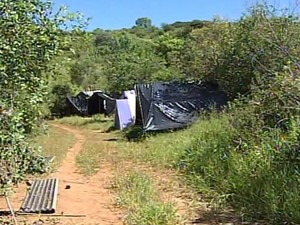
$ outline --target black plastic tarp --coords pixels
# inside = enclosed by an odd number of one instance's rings
[[[83,94],[79,94],[76,96],[67,96],[67,103],[69,104],[70,108],[70,113],[73,114],[84,116],[88,114],[88,101],[87,96],[86,96]]]
[[[115,99],[102,92],[96,92],[98,93],[94,93],[88,100],[88,114],[91,115],[102,113],[106,115],[109,115],[113,113],[115,109],[115,105],[116,105]]]
[[[169,83],[157,82],[150,84],[138,84],[135,86],[137,97],[137,117],[142,117],[137,119],[142,121],[143,129],[144,131],[148,131],[172,129],[183,127],[193,122],[196,118],[198,113],[203,110],[208,109],[213,106],[218,108],[226,104],[227,100],[226,93],[219,91],[217,86],[210,83],[201,83],[203,84],[189,83],[173,82]]]
[[[97,91],[84,91],[78,92],[80,93],[75,96],[68,96],[67,99],[67,103],[69,104],[70,114],[74,114],[84,116],[99,114],[104,113],[102,114],[108,115],[113,113],[115,109],[115,99],[111,97],[103,92],[99,90],[95,90]]]

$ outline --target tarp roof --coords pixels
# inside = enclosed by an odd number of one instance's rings
[[[99,93],[97,92],[101,93],[104,91],[101,90],[94,90],[90,91],[82,91],[78,94],[82,93],[89,97],[90,97],[95,93]]]
[[[184,83],[176,82],[164,83],[160,82],[149,84],[136,84],[136,90],[138,105],[143,125],[143,129],[146,131],[172,129],[183,127],[193,122],[196,118],[198,112],[214,105],[218,107],[226,104],[227,100],[226,94],[220,91],[216,86],[209,84]]]
[[[79,115],[87,115],[88,111],[87,102],[85,99],[81,99],[77,97],[71,96],[67,96],[67,102],[69,103],[73,110],[69,110],[71,111],[71,113],[75,111],[76,114]]]
[[[114,98],[113,98],[106,94],[102,92],[95,92],[88,100],[88,110],[90,115],[98,114],[99,113],[103,113],[107,115],[108,115],[114,112],[116,103]]]
[[[113,101],[116,100],[103,92],[99,92],[95,91],[92,96],[96,95],[104,99]]]

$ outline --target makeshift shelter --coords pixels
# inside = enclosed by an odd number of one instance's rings
[[[137,98],[137,121],[142,121],[143,131],[152,131],[178,128],[186,126],[192,123],[196,118],[198,113],[203,110],[208,109],[213,106],[219,108],[227,103],[227,95],[223,92],[219,91],[217,86],[210,83],[197,84],[195,83],[184,83],[174,82],[168,83],[156,82],[158,83],[146,84],[138,84],[135,86]]]
[[[102,92],[95,92],[88,100],[88,113],[89,115],[93,115],[102,113],[106,115],[108,115],[112,114],[115,110],[115,104],[116,106],[115,100],[106,94]]]
[[[128,99],[117,99],[116,102],[115,122],[115,128],[116,128],[121,130],[133,124],[133,117],[131,112],[130,105]]]
[[[84,96],[80,95],[78,96],[67,96],[67,103],[69,106],[69,111],[71,115],[75,114],[76,115],[84,116],[88,114],[88,104],[87,100]]]
[[[69,108],[70,114],[74,114],[82,116],[84,116],[88,115],[88,100],[94,93],[101,92],[100,90],[96,90],[94,91],[83,91],[79,92],[76,96],[67,96],[67,103],[69,106]]]

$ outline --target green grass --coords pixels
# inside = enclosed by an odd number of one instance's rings
[[[155,188],[153,183],[147,175],[140,172],[135,171],[131,171],[124,177],[124,170],[121,174],[123,175],[116,179],[115,186],[118,193],[118,197],[117,201],[119,205],[125,208],[127,213],[126,218],[126,224],[135,225],[173,225],[180,224],[176,215],[176,210],[173,204],[169,202],[165,202],[161,200],[159,193]]]
[[[124,169],[119,172],[116,186],[119,194],[118,203],[128,210],[127,224],[177,224],[176,213],[172,204],[163,202],[160,198],[157,190],[151,180],[151,173],[140,168],[152,167],[161,169],[171,167],[179,170],[188,183],[210,200],[212,209],[221,209],[220,206],[231,207],[244,219],[251,220],[266,220],[274,224],[282,224],[288,222],[299,224],[300,220],[300,214],[298,209],[300,202],[299,186],[300,182],[298,156],[294,150],[298,143],[298,137],[300,124],[299,120],[289,132],[280,133],[275,129],[264,132],[260,138],[261,142],[248,142],[238,139],[240,134],[233,126],[232,115],[224,113],[220,114],[214,114],[204,117],[190,127],[186,129],[149,135],[135,141],[128,141],[126,137],[130,131],[122,132],[118,131],[106,132],[108,128],[112,125],[112,121],[103,121],[98,118],[64,118],[59,122],[83,128],[87,139],[82,151],[77,157],[77,163],[84,174],[89,175],[95,174],[101,165],[102,160],[106,160]],[[50,134],[52,141],[46,141],[57,143],[60,137],[67,137],[56,130],[57,134]],[[135,168],[135,171],[127,174],[125,168]],[[56,146],[50,146],[49,152],[55,151],[50,149]],[[49,132],[55,132],[52,127]],[[110,141],[105,139],[117,139]],[[246,128],[245,132],[250,133]]]
[[[82,129],[86,138],[82,151],[77,155],[76,160],[77,165],[83,174],[89,176],[95,174],[98,170],[104,157],[109,154],[110,150],[113,148],[109,142],[105,141],[106,137],[108,139],[114,135],[119,135],[118,131],[111,132],[113,124],[112,118],[101,115],[96,115],[92,117],[81,117],[77,116],[65,117],[55,121],[61,124],[70,125]]]
[[[107,152],[106,156],[137,162],[149,162],[157,166],[171,166],[178,163],[180,158],[193,138],[197,137],[197,131],[203,124],[198,122],[190,128],[171,132],[160,133],[154,136],[150,134],[140,141],[128,141],[125,137],[126,134],[119,131],[108,132],[113,136],[117,138],[117,141],[112,142],[115,148],[119,150],[117,153],[112,156]],[[96,117],[86,118],[76,116],[63,118],[58,120],[59,123],[70,125],[89,130],[100,130],[106,132],[114,125],[111,118],[106,119],[101,115]],[[84,148],[89,149],[87,155],[92,154],[97,155],[101,149],[102,141],[97,139],[96,135],[95,137],[88,140]],[[83,161],[86,156],[81,160],[78,161]]]
[[[60,119],[56,120],[56,122],[67,125],[71,125],[77,127],[85,129],[94,130],[101,130],[106,131],[110,129],[113,125],[113,119],[110,117],[105,117],[102,115],[96,115],[92,117],[84,117],[76,116],[64,117]]]
[[[227,140],[230,140],[229,122],[227,117],[213,114],[210,118],[204,117],[188,128],[181,130],[149,134],[140,139],[135,139],[135,141],[130,141],[126,138],[130,132],[136,132],[129,130],[122,132],[119,131],[107,132],[102,128],[110,122],[99,122],[93,118],[87,118],[73,117],[60,120],[61,123],[73,125],[85,129],[84,131],[87,138],[82,150],[76,158],[77,164],[83,173],[88,176],[96,173],[101,167],[101,161],[106,160],[119,167],[140,168],[149,166],[161,169],[166,168],[174,168],[186,171],[185,175],[189,178],[189,182],[197,186],[198,190],[210,197],[215,197],[212,201],[215,205],[222,203],[226,200],[226,195],[223,195],[216,191],[211,191],[211,186],[204,183],[205,179],[198,174],[196,176],[193,172],[198,161],[205,162],[206,158],[199,159],[201,152],[209,152],[213,155],[217,148],[228,144]],[[157,208],[148,205],[143,209],[139,209],[140,205],[134,209],[130,208],[130,220],[145,218],[149,219],[157,217],[154,210],[167,210],[161,205]],[[139,190],[143,184],[139,186],[133,187],[132,191],[119,191],[121,196],[119,200],[126,205],[132,205],[139,193],[148,190]],[[123,170],[118,175],[126,180],[120,180],[124,183],[128,182],[147,183],[145,177],[148,171],[131,173],[125,178]],[[105,139],[113,139],[117,139],[109,142]],[[155,198],[157,199],[157,195],[151,194]],[[215,171],[212,167],[210,172]],[[99,129],[94,130],[95,126]],[[124,197],[125,193],[129,195]],[[149,212],[144,211],[149,210]]]
[[[76,162],[82,173],[86,175],[92,175],[96,173],[101,165],[101,163],[105,157],[113,151],[114,151],[114,148],[110,142],[104,140],[110,138],[110,134],[101,133],[97,132],[92,132],[86,131],[85,134],[86,138],[86,142],[84,143],[82,151],[78,154],[76,158]]]
[[[264,132],[257,130],[257,134],[251,135],[260,135],[260,139],[251,140],[252,142],[239,139],[239,130],[235,130],[228,114],[220,114],[219,117],[212,117],[201,121],[197,129],[197,138],[191,139],[190,143],[185,153],[181,159],[186,176],[189,180],[199,191],[207,196],[214,197],[213,201],[217,206],[230,204],[242,218],[250,221],[261,220],[269,221],[270,224],[300,224],[300,215],[299,210],[296,206],[300,205],[300,195],[299,186],[300,182],[298,153],[295,153],[295,147],[299,146],[298,140],[298,131],[300,126],[300,122],[295,124],[294,130],[283,133],[277,129],[270,129]],[[246,132],[250,132],[245,128]]]
[[[199,120],[194,124],[190,127],[185,129],[154,134],[150,134],[140,141],[127,141],[126,139],[122,139],[114,143],[119,150],[119,157],[136,162],[146,162],[151,164],[154,166],[172,167],[177,166],[181,166],[181,159],[184,154],[189,147],[191,142],[195,140],[209,129],[214,129],[213,126],[217,126],[218,122],[221,126],[223,124],[218,121],[214,124],[207,120]]]
[[[31,140],[31,145],[36,148],[40,147],[41,145],[42,149],[41,153],[45,156],[55,156],[55,165],[53,166],[57,167],[61,162],[64,158],[69,148],[75,143],[75,139],[74,135],[61,129],[54,127],[50,125],[48,130],[47,133],[44,133],[39,135]]]
[[[192,185],[210,201],[213,210],[221,210],[229,206],[234,208],[236,213],[243,219],[252,221],[259,220],[266,220],[273,224],[282,224],[288,222],[299,224],[300,220],[300,214],[297,207],[300,203],[299,186],[300,181],[299,170],[299,158],[293,149],[298,145],[298,137],[300,122],[296,124],[294,130],[283,135],[270,130],[261,137],[262,142],[248,143],[242,140],[238,143],[238,131],[233,126],[231,115],[225,113],[221,114],[213,114],[200,120],[188,129],[180,130],[175,132],[159,133],[155,135],[150,135],[139,141],[128,141],[124,138],[114,143],[118,151],[114,156],[124,160],[142,164],[149,163],[156,167],[168,167],[172,166],[181,170],[188,181]],[[280,147],[280,151],[276,150]]]
[[[104,132],[99,135],[87,131],[87,136],[91,136],[87,140],[83,148],[83,150],[78,157],[77,160],[80,166],[86,174],[92,174],[93,172],[99,164],[99,160],[103,157],[112,161],[130,161],[136,163],[149,163],[153,166],[162,167],[173,167],[180,164],[180,160],[190,143],[197,135],[197,130],[204,124],[199,122],[189,128],[177,131],[161,133],[154,136],[150,135],[140,141],[129,141],[125,138],[125,134],[119,131],[108,132]],[[85,125],[77,125],[80,124],[84,124],[84,119],[79,119],[76,126],[83,127],[90,130],[92,130]],[[105,139],[117,139],[114,141],[106,141]],[[74,125],[74,118],[72,118],[73,123]],[[102,140],[99,136],[104,137]]]

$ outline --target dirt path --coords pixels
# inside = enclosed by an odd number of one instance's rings
[[[62,129],[66,132],[70,132],[75,135],[76,140],[75,144],[69,149],[66,156],[57,171],[49,175],[48,177],[59,178],[59,185],[57,205],[57,209],[55,214],[81,216],[79,217],[63,217],[43,216],[39,218],[39,215],[31,216],[18,216],[19,224],[41,224],[46,225],[50,224],[75,225],[119,225],[123,224],[122,219],[122,215],[114,204],[115,200],[113,195],[110,191],[111,181],[113,177],[113,167],[108,163],[101,163],[98,173],[90,177],[86,177],[80,173],[76,165],[76,156],[81,150],[86,139],[80,130],[57,124],[52,124],[55,128]],[[15,193],[10,198],[14,210],[19,210],[25,197],[27,187],[25,183],[21,183],[15,190]],[[1,212],[7,212],[7,206],[4,198],[0,198],[0,224],[2,224],[2,220],[7,218],[1,218]],[[42,223],[32,223],[40,219]],[[71,187],[66,189],[66,186]]]
[[[110,192],[109,187],[113,174],[113,170],[109,164],[102,164],[97,174],[91,177],[85,177],[79,172],[76,166],[76,155],[80,152],[85,141],[85,137],[79,130],[61,125],[52,125],[58,128],[62,129],[75,135],[76,142],[72,148],[70,148],[66,156],[58,170],[50,176],[60,178],[57,207],[57,213],[79,215],[83,215],[86,217],[70,218],[62,218],[60,224],[83,224],[87,225],[90,224],[113,225],[123,224],[121,220],[121,214],[115,209],[113,196]],[[68,184],[71,189],[65,189]]]
[[[32,223],[40,218],[37,216],[18,216],[19,225],[39,224],[44,225],[52,225],[56,224],[69,225],[119,225],[123,224],[124,212],[116,207],[113,193],[110,192],[111,182],[114,176],[114,172],[118,173],[118,171],[122,173],[134,169],[146,173],[152,178],[164,201],[175,203],[178,214],[182,220],[182,224],[197,224],[201,225],[218,224],[238,224],[236,218],[230,214],[219,215],[211,214],[202,202],[197,193],[188,192],[189,189],[174,177],[174,171],[165,170],[161,171],[154,168],[148,165],[137,165],[117,157],[115,159],[115,149],[110,147],[106,149],[106,145],[102,146],[107,154],[105,158],[100,165],[98,172],[93,176],[87,177],[81,174],[76,165],[76,158],[82,149],[87,139],[88,144],[90,136],[85,137],[83,133],[78,129],[58,124],[51,124],[56,128],[73,134],[76,140],[74,144],[68,151],[58,170],[48,176],[59,179],[59,188],[56,214],[63,215],[73,215],[76,217],[54,217],[50,215],[41,217],[41,223]],[[24,199],[27,187],[24,182],[16,189],[16,193],[10,198],[14,209],[18,211]],[[3,198],[0,198],[0,224],[2,224],[1,211],[7,211],[7,207]],[[106,139],[106,135],[97,131],[95,137],[99,141],[94,144],[97,145]]]

